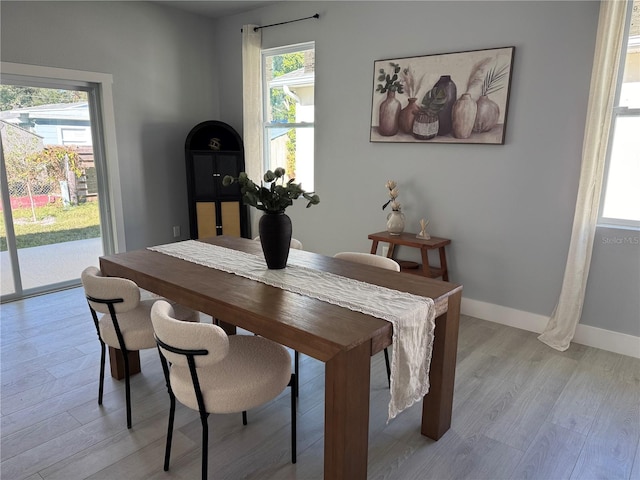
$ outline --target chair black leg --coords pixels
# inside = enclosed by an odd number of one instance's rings
[[[292,443],[291,447],[292,451],[292,463],[295,464],[297,460],[297,417],[296,413],[297,383],[297,375],[293,374],[290,384],[291,388],[291,421],[292,429],[291,433]]]
[[[98,401],[98,405],[102,405],[103,397],[104,374],[105,372],[105,344],[101,341],[101,354],[100,375],[99,392]]]
[[[388,350],[389,349],[385,348],[384,351],[385,360],[387,373],[388,383],[390,389],[390,377],[391,373],[389,357]]]
[[[170,408],[168,425],[166,446],[165,451],[164,471],[168,471],[169,467],[170,459],[170,455],[172,443],[172,437],[174,421],[176,401],[175,403],[175,397],[171,394],[170,399],[171,403]]]
[[[298,385],[299,377],[299,352],[296,350],[294,353],[294,373],[296,385],[295,386],[295,395],[297,398],[299,391],[299,383]]]
[[[247,412],[245,411],[242,412],[242,417],[243,425],[247,426]]]
[[[200,414],[202,426],[202,480],[207,480],[208,460],[208,413],[202,413]]]
[[[132,425],[131,414],[131,403],[130,380],[130,373],[129,366],[128,351],[123,351],[124,364],[125,374],[125,384],[126,406],[127,424],[127,428],[130,429]]]

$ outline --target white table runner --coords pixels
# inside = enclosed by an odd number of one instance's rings
[[[234,274],[270,285],[389,321],[393,324],[393,335],[391,373],[391,399],[389,404],[388,421],[402,411],[422,399],[429,389],[429,374],[435,327],[435,307],[432,299],[411,294],[305,267],[290,260],[286,269],[272,270],[266,268],[264,257],[197,241],[190,240],[150,248],[148,249],[188,261]]]

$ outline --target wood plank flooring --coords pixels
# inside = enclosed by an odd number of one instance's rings
[[[372,359],[372,374],[369,466],[369,479],[532,479],[557,480],[613,479],[640,480],[640,360],[574,344],[567,352],[556,352],[538,341],[532,333],[465,316],[461,320],[452,428],[438,443],[419,435],[420,406],[413,406],[387,425],[386,421],[389,396],[382,354]],[[200,477],[201,427],[197,413],[179,405],[177,410],[170,472],[162,470],[169,400],[156,350],[141,351],[142,373],[132,377],[133,429],[126,428],[123,382],[106,378],[103,406],[97,406],[99,345],[81,288],[73,289],[2,305],[0,313],[1,476],[2,480],[105,479],[194,479]],[[298,417],[298,464],[290,464],[289,389],[271,403],[249,413],[249,425],[243,426],[239,415],[210,415],[209,478],[277,480],[322,479],[324,364],[302,355]]]

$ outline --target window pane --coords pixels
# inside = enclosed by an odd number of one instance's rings
[[[272,170],[279,167],[285,168],[287,180],[293,178],[307,191],[314,191],[314,107],[315,51],[313,43],[308,43],[267,50],[263,51],[264,133],[264,168]]]
[[[270,123],[291,123],[300,122],[298,110],[300,106],[314,106],[314,74],[315,62],[314,49],[280,54],[265,56],[265,79],[267,84],[266,121]],[[304,121],[313,122],[313,118]]]
[[[619,105],[631,108],[640,108],[640,21],[640,2],[636,0],[633,4],[629,34],[620,95]]]
[[[270,170],[280,167],[284,168],[287,173],[287,178],[295,178],[296,183],[302,184],[303,188],[308,191],[314,191],[314,171],[313,167],[314,139],[314,131],[313,127],[292,128],[268,128],[265,130],[268,137],[269,152],[268,153],[269,163],[266,167]]]
[[[620,86],[617,105],[613,107],[607,172],[602,199],[600,221],[606,225],[640,226],[640,190],[637,186],[640,182],[640,133],[640,25],[637,20],[640,7],[640,1],[634,0],[628,20],[629,26],[624,62],[619,70]]]
[[[640,221],[640,191],[638,187],[640,176],[640,141],[638,135],[640,131],[640,116],[621,116],[616,118],[610,161],[605,193],[606,194],[602,216],[606,218],[621,219],[636,221]]]

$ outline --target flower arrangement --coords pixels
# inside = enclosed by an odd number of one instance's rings
[[[397,200],[399,192],[396,182],[392,180],[388,180],[385,185],[389,192],[389,196],[390,198],[387,202],[383,204],[382,208],[383,210],[390,204],[393,211],[401,211],[401,204]]]
[[[301,188],[301,184],[296,184],[293,178],[289,180],[285,183],[284,178],[286,171],[282,168],[277,168],[273,171],[269,170],[264,174],[263,181],[270,184],[269,187],[255,184],[244,171],[239,173],[238,177],[233,177],[227,174],[223,179],[223,186],[228,186],[237,182],[240,186],[243,199],[243,203],[254,207],[259,210],[272,213],[282,212],[289,206],[293,204],[293,200],[297,199],[301,196],[308,201],[307,208],[320,202],[320,197],[313,192],[307,192]]]

